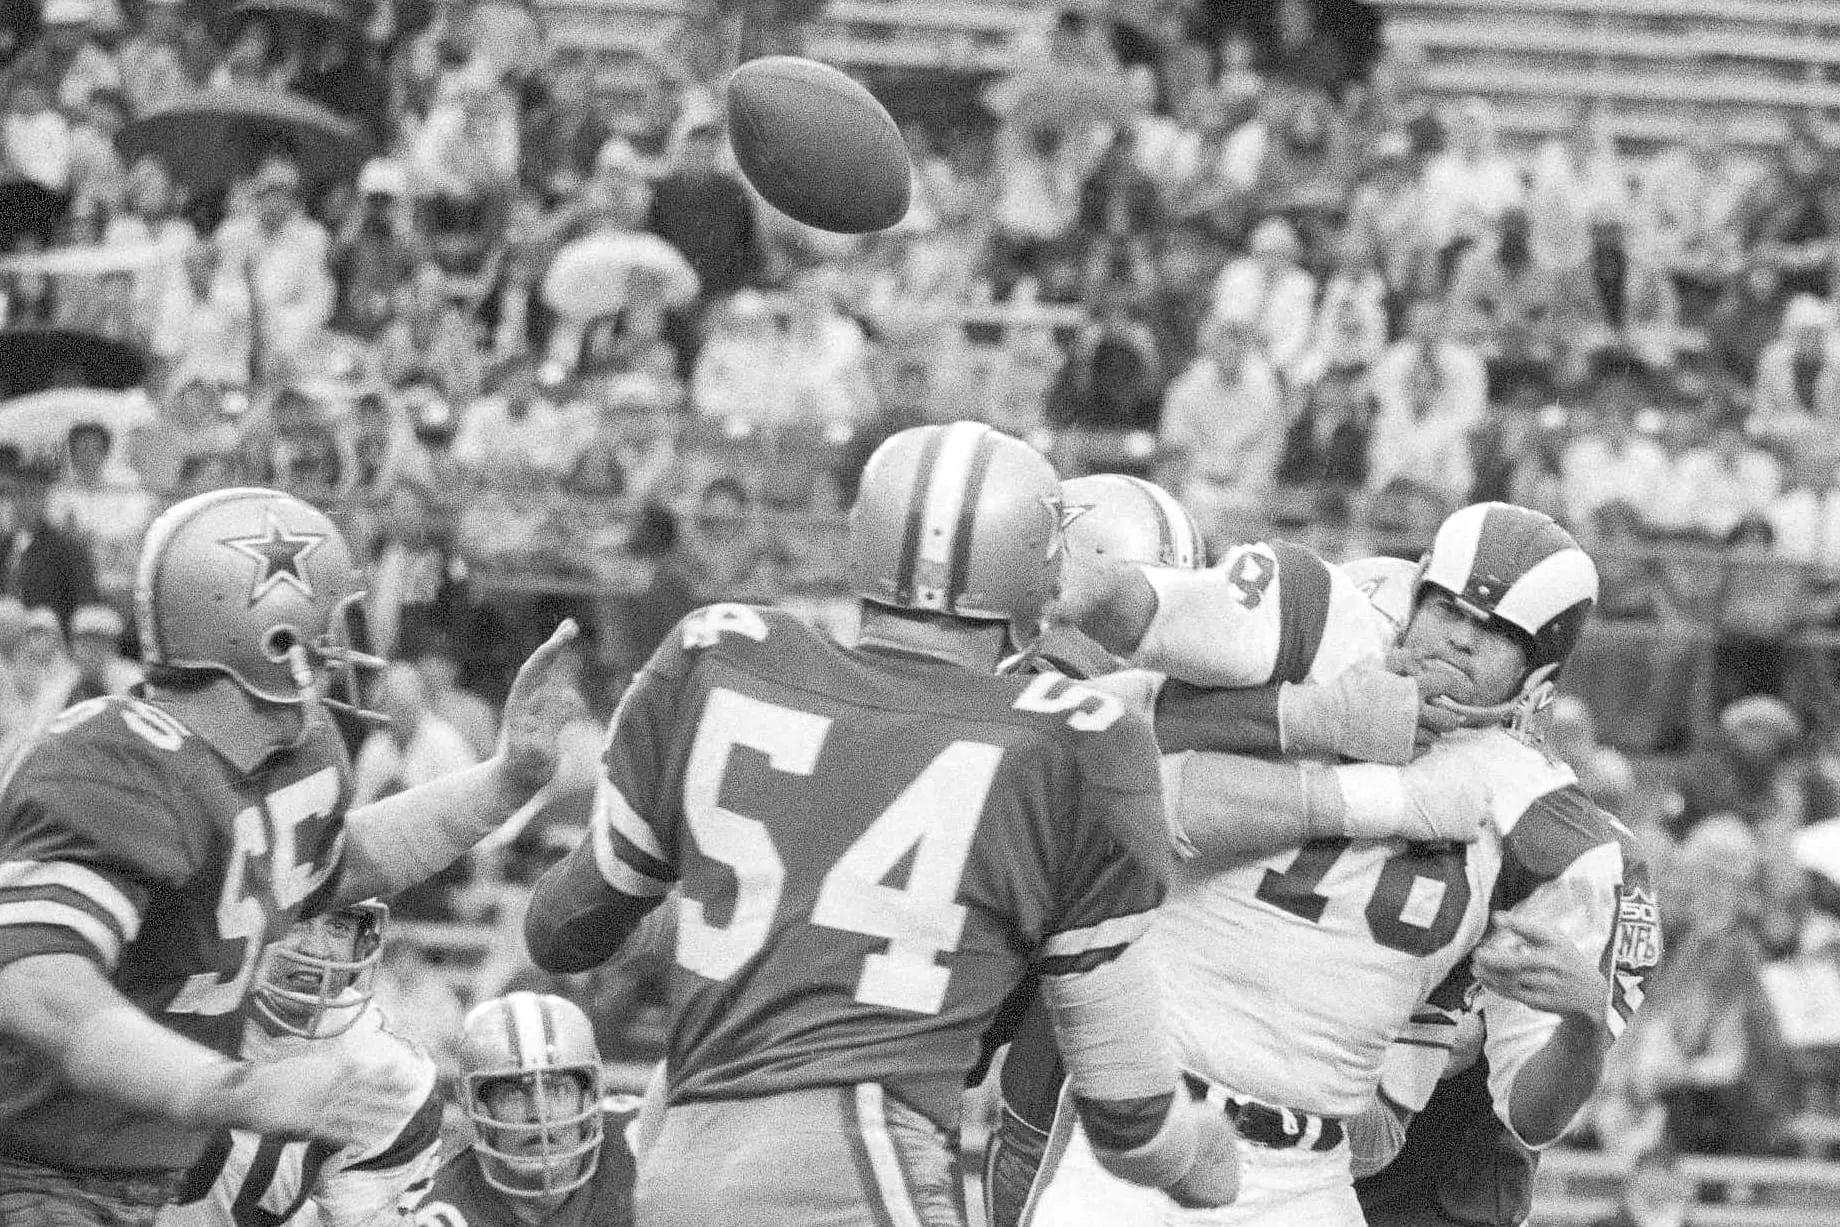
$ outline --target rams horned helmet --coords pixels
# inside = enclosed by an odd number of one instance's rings
[[[389,917],[387,905],[371,901],[349,905],[297,924],[265,953],[262,977],[249,1003],[258,1021],[270,1029],[309,1038],[330,1038],[351,1029],[372,997],[375,968],[381,956]]]
[[[917,427],[899,432],[881,444],[867,462],[850,519],[849,545],[854,589],[863,600],[894,609],[938,612],[969,619],[1008,622],[1017,641],[1026,644],[1038,636],[1043,610],[1057,591],[1065,514],[1054,467],[1030,446],[979,422]]]
[[[144,662],[174,670],[214,672],[228,676],[253,697],[276,704],[300,704],[318,675],[328,678],[327,702],[344,709],[362,708],[364,675],[384,666],[369,650],[362,603],[365,592],[341,530],[325,514],[291,495],[268,488],[235,488],[198,495],[174,505],[153,522],[145,538],[137,570],[135,604]]]
[[[476,1130],[475,1146],[484,1179],[495,1188],[514,1197],[544,1197],[566,1193],[586,1184],[597,1170],[604,1129],[600,1094],[601,1060],[592,1027],[581,1009],[562,997],[516,992],[477,1004],[464,1019],[460,1050],[465,1109]]]
[[[1598,574],[1593,562],[1568,531],[1542,513],[1516,505],[1494,502],[1473,505],[1453,513],[1441,525],[1419,575],[1419,595],[1427,585],[1447,591],[1469,611],[1503,624],[1527,644],[1529,673],[1560,666],[1577,642],[1598,597]]]

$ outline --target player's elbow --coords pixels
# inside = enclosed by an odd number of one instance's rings
[[[1119,567],[1106,573],[1096,589],[1088,605],[1074,614],[1073,621],[1078,628],[1114,655],[1128,659],[1138,650],[1154,618],[1157,606],[1156,593],[1139,567]]]
[[[524,920],[524,940],[531,959],[540,969],[553,974],[574,974],[590,970],[617,954],[658,899],[632,897],[604,885],[590,863],[572,855],[548,871],[536,886]]]

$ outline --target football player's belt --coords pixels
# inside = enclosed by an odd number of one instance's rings
[[[1194,1074],[1184,1071],[1184,1082],[1195,1098],[1213,1103],[1234,1119],[1240,1138],[1273,1149],[1302,1148],[1313,1151],[1333,1150],[1343,1139],[1344,1131],[1341,1120],[1234,1099],[1224,1089]]]

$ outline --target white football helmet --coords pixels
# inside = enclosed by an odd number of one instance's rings
[[[464,1087],[464,1107],[476,1130],[475,1146],[484,1180],[502,1192],[515,1197],[543,1197],[567,1193],[587,1183],[597,1170],[604,1131],[600,1092],[601,1060],[591,1024],[579,1007],[559,996],[516,992],[480,1003],[469,1012],[463,1023],[460,1058]],[[489,1101],[503,1084],[510,1084],[519,1091],[522,1119],[497,1114]]]

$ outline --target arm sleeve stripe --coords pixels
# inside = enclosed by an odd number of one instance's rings
[[[1070,956],[1108,947],[1123,946],[1143,935],[1150,925],[1153,913],[1146,911],[1124,916],[1112,917],[1097,925],[1060,932],[1048,937],[1038,952],[1038,957],[1045,959]]]
[[[671,864],[648,854],[630,841],[619,830],[610,828],[608,834],[609,845],[617,857],[642,874],[655,880],[669,882],[677,876]]]
[[[598,788],[599,799],[589,827],[594,860],[603,880],[613,888],[636,898],[652,898],[663,894],[668,887],[669,878],[657,879],[623,859],[615,841],[625,846],[645,850],[615,830],[618,813],[633,813],[618,789],[603,779]],[[633,826],[643,826],[633,814]],[[648,863],[659,863],[648,856]]]
[[[597,842],[596,864],[602,878],[608,886],[618,892],[636,899],[649,899],[661,897],[669,888],[669,882],[651,878],[628,864],[616,855],[610,855],[604,858],[598,855],[600,848]]]
[[[45,900],[0,903],[0,927],[15,926],[49,926],[67,929],[79,935],[99,954],[105,968],[112,971],[119,957],[121,942],[115,931],[107,924],[77,906]]]
[[[598,783],[594,819],[597,827],[603,823],[616,830],[642,852],[660,862],[668,863],[669,859],[656,834],[637,812],[621,790],[611,781],[603,777]]]
[[[342,1169],[348,1171],[385,1170],[406,1165],[415,1158],[439,1144],[444,1109],[442,1096],[438,1089],[432,1087],[413,1116],[407,1121],[387,1148],[376,1155]]]
[[[1271,547],[1278,563],[1280,614],[1279,644],[1271,682],[1302,682],[1308,677],[1325,634],[1331,600],[1331,576],[1326,564],[1309,550],[1286,542],[1274,542]]]
[[[82,896],[112,918],[126,941],[133,941],[138,934],[141,923],[140,911],[121,888],[100,873],[80,865],[67,862],[20,861],[0,865],[0,892],[15,888],[60,887]]]
[[[1038,960],[1029,969],[1038,976],[1064,976],[1075,975],[1090,971],[1118,957],[1130,948],[1124,944],[1085,951],[1079,954]]]

